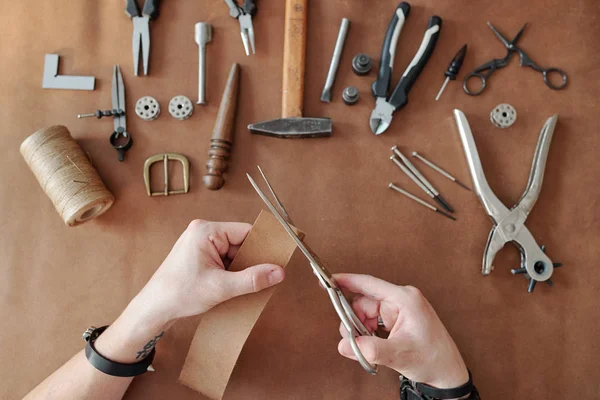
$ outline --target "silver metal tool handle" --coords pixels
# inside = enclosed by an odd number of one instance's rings
[[[356,336],[373,336],[366,328],[358,318],[339,289],[333,288],[327,288],[327,291],[333,305],[341,321],[348,333],[348,337],[350,341],[351,347],[357,359],[362,367],[369,373],[373,375],[377,374],[377,365],[371,365],[366,359],[362,353],[356,342]]]
[[[326,102],[330,102],[332,97],[331,92],[335,79],[336,74],[338,69],[344,45],[347,35],[350,24],[350,20],[346,18],[343,18],[338,35],[329,69],[324,88],[321,97],[321,101]]]
[[[206,44],[212,40],[212,25],[203,22],[195,23],[195,40],[199,47],[199,64],[198,87],[198,99],[197,104],[205,104],[206,102],[205,96],[206,78]]]
[[[505,215],[509,212],[508,208],[498,199],[491,189],[486,179],[470,126],[465,115],[461,110],[455,109],[454,114],[455,119],[469,168],[473,183],[475,192],[480,200],[488,215],[497,223]]]
[[[555,128],[558,118],[558,114],[547,119],[540,133],[533,160],[527,186],[521,198],[518,203],[519,206],[526,216],[528,215],[538,199],[543,181],[546,163],[550,146]]]

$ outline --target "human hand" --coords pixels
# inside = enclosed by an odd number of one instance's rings
[[[204,313],[220,303],[237,296],[262,290],[281,282],[284,278],[284,269],[280,266],[269,264],[263,264],[250,267],[238,272],[230,272],[226,270],[251,228],[251,224],[231,222],[211,222],[200,220],[193,220],[177,241],[168,256],[138,296],[157,317],[165,322],[173,321],[180,318]]]
[[[348,274],[337,274],[333,276],[340,287],[358,295],[351,304],[358,317],[372,333],[378,326],[378,315],[383,321],[385,330],[390,332],[387,339],[372,336],[362,336],[355,338],[362,353],[370,363],[388,366],[412,381],[424,383],[437,388],[453,388],[465,384],[469,378],[467,369],[462,357],[453,340],[434,310],[418,289],[411,286],[399,286],[368,275]],[[347,330],[341,325],[340,330],[343,337],[338,346],[340,354],[351,359],[356,359],[351,348]]]

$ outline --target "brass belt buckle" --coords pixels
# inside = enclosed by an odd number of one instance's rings
[[[189,160],[184,155],[176,153],[164,153],[162,154],[157,154],[150,157],[145,161],[143,175],[148,196],[166,196],[176,194],[184,194],[189,192]],[[181,162],[183,166],[183,174],[184,188],[177,190],[169,190],[168,165],[168,160],[176,160]],[[151,165],[162,160],[164,164],[164,191],[153,192],[151,191],[150,174],[150,169]]]

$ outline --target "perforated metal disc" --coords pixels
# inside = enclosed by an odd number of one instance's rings
[[[490,116],[490,121],[496,126],[500,128],[507,128],[513,125],[517,117],[517,113],[513,106],[509,104],[504,103],[498,105],[491,111]]]
[[[142,119],[148,121],[154,120],[159,116],[160,112],[160,106],[156,99],[150,96],[145,96],[136,101],[135,111],[138,116]]]
[[[188,97],[181,95],[172,98],[169,104],[169,111],[171,115],[175,118],[180,120],[184,120],[188,118],[192,115],[193,111],[193,103]]]

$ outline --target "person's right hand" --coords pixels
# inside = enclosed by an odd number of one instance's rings
[[[469,377],[467,369],[462,357],[453,340],[434,310],[418,289],[411,286],[399,286],[368,275],[346,274],[337,274],[333,276],[340,287],[359,295],[353,301],[352,306],[357,316],[371,332],[378,328],[378,315],[383,321],[385,330],[389,331],[389,337],[385,339],[374,336],[361,336],[356,338],[358,346],[365,357],[370,363],[384,365],[395,370],[410,380],[427,384],[437,388],[454,388],[467,383]],[[340,331],[343,337],[338,346],[340,354],[351,359],[356,359],[350,345],[347,329],[340,325]]]

